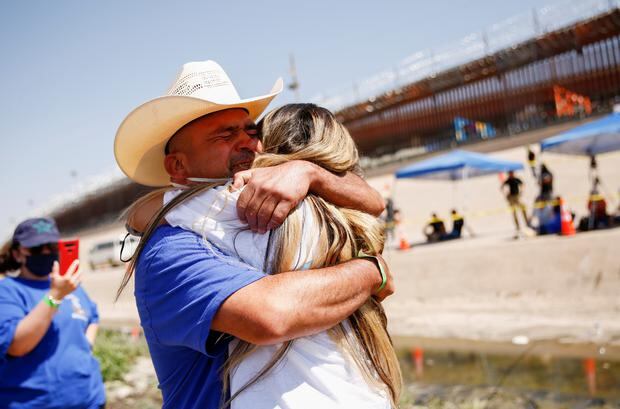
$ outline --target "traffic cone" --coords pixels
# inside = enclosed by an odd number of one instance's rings
[[[400,240],[399,249],[402,250],[406,250],[410,248],[410,244],[409,243],[403,235],[401,235]]]
[[[568,210],[565,205],[564,199],[559,198],[560,211],[561,221],[561,235],[566,236],[574,235],[576,233],[571,214]]]
[[[411,353],[411,357],[415,367],[416,377],[421,380],[424,372],[424,353],[422,348],[418,347],[413,347],[410,352]]]
[[[584,366],[584,371],[586,376],[586,380],[588,387],[589,392],[591,396],[596,395],[596,361],[592,358],[587,358],[583,360]]]

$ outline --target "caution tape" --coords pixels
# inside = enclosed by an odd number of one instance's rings
[[[495,216],[513,212],[513,208],[517,209],[521,207],[517,205],[513,206],[509,205],[502,207],[473,211],[464,211],[463,214],[465,219],[473,220],[491,216]],[[565,203],[570,202],[587,201],[591,199],[595,201],[603,200],[605,198],[601,195],[593,195],[591,196],[568,196],[564,201]],[[426,225],[429,219],[413,217],[414,218],[403,218],[401,225],[411,226]],[[549,206],[559,206],[561,202],[557,199],[550,199],[552,200],[539,201],[535,202],[532,208],[539,209]],[[620,192],[608,196],[610,196],[617,200],[620,200]]]

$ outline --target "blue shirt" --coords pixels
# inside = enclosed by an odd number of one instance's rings
[[[99,364],[92,354],[90,345],[85,336],[86,327],[99,320],[96,306],[81,287],[65,298],[53,318],[49,328],[37,346],[29,353],[21,357],[12,357],[6,353],[13,340],[18,323],[36,306],[49,291],[50,280],[39,281],[8,277],[0,281],[0,408],[20,409],[51,408],[97,408],[105,403],[105,393]]]
[[[138,260],[135,275],[135,296],[141,321],[162,392],[164,408],[185,409],[217,409],[221,403],[222,387],[220,370],[226,358],[228,341],[222,334],[211,330],[211,322],[221,305],[231,294],[266,275],[230,256],[226,255],[213,246],[206,245],[201,237],[192,232],[168,226],[161,226],[151,236]]]

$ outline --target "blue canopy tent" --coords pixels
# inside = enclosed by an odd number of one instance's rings
[[[620,150],[620,111],[616,110],[614,113],[546,139],[541,142],[541,152],[552,152],[573,155],[583,155],[591,157],[590,167],[591,195],[595,194],[599,195],[599,186],[606,190],[598,176],[597,162],[595,156],[599,154]],[[590,219],[588,223],[589,229],[594,225],[594,214],[590,211]],[[610,198],[614,195],[607,192],[607,197]]]
[[[580,126],[546,139],[541,142],[541,152],[547,151],[575,155],[581,155],[592,156],[616,150],[620,150],[620,112],[615,112],[602,118]]]
[[[521,163],[497,159],[487,155],[460,150],[454,150],[454,151],[425,160],[405,167],[398,170],[396,173],[396,179],[409,178],[419,178],[441,180],[450,180],[454,181],[479,176],[503,172],[520,170],[524,168]]]
[[[491,156],[483,154],[460,150],[453,150],[451,152],[433,157],[429,159],[404,167],[398,170],[395,175],[397,179],[412,178],[417,178],[437,180],[448,180],[453,181],[452,200],[454,206],[457,202],[456,198],[456,181],[463,180],[468,178],[511,171],[515,171],[523,169],[522,163],[496,159]],[[463,202],[462,197],[458,202]],[[464,203],[459,203],[465,208]]]

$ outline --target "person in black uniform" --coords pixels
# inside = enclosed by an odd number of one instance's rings
[[[521,200],[521,194],[523,182],[515,176],[513,171],[510,171],[507,178],[502,185],[502,189],[506,194],[506,198],[511,208],[516,229],[517,235],[521,232],[518,214],[519,209],[526,225],[529,226],[530,222],[527,213],[526,207]]]
[[[436,213],[432,213],[431,218],[423,230],[424,235],[427,237],[427,242],[431,243],[439,241],[446,235],[446,231],[444,221],[438,217]]]
[[[539,201],[546,201],[551,200],[553,193],[553,175],[549,169],[545,164],[541,164],[539,179],[540,190]]]
[[[451,216],[453,224],[452,225],[452,229],[450,233],[443,239],[445,240],[456,239],[461,238],[462,232],[464,225],[464,217],[455,210],[457,209],[451,209]]]

